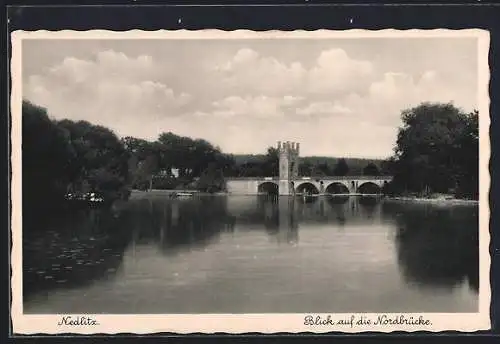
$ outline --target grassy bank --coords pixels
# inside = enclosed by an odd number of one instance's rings
[[[148,191],[136,190],[132,190],[131,194],[129,199],[139,199],[155,197],[172,197],[179,193],[188,193],[194,196],[208,196],[225,195],[228,193],[222,192],[212,193],[202,192],[194,190],[171,190],[157,189],[153,189]]]
[[[384,199],[387,201],[414,203],[428,204],[432,204],[442,206],[468,205],[478,205],[480,201],[476,200],[461,199],[453,198],[433,198],[411,197],[388,197]]]

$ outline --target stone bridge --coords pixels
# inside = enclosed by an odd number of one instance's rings
[[[318,178],[312,177],[300,177],[290,181],[287,187],[289,193],[283,193],[280,188],[283,181],[278,177],[250,178],[227,178],[226,183],[227,192],[230,194],[249,195],[266,194],[289,194],[293,195],[308,194],[348,194],[352,195],[359,194],[380,194],[384,185],[392,180],[393,176],[333,176],[331,177],[322,177]]]
[[[380,194],[384,185],[392,180],[392,176],[346,176],[318,177],[303,177],[299,176],[300,153],[300,143],[287,141],[285,142],[278,142],[277,148],[279,159],[278,163],[279,171],[279,177],[249,178],[229,178],[226,182],[226,189],[229,194],[241,194],[246,195],[269,194],[289,195],[306,194]]]

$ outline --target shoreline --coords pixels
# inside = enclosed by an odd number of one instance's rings
[[[440,198],[429,198],[407,197],[397,196],[395,197],[385,197],[384,200],[389,201],[411,203],[426,204],[430,204],[443,206],[454,205],[467,205],[471,206],[480,204],[478,200],[459,199],[455,198],[448,199]]]
[[[322,194],[318,196],[348,197],[378,197],[387,202],[401,202],[405,203],[428,204],[444,206],[453,205],[467,205],[471,206],[480,204],[478,200],[461,199],[453,198],[426,198],[397,196],[371,195],[349,194],[336,194],[330,195]],[[257,194],[253,195],[241,194],[230,194],[226,192],[209,193],[191,190],[171,190],[153,189],[149,191],[137,190],[132,190],[130,197],[131,199],[138,196],[155,195],[172,195],[176,193],[190,193],[197,196],[257,196]]]

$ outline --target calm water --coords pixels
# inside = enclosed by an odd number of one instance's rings
[[[107,211],[97,209],[65,213],[48,224],[44,234],[31,235],[24,238],[24,313],[210,313],[311,312],[476,312],[478,307],[478,206],[461,206],[445,208],[426,205],[409,205],[364,198],[320,199],[310,203],[284,198],[274,201],[256,197],[229,197],[217,196],[191,200],[169,200],[165,196],[149,194]]]

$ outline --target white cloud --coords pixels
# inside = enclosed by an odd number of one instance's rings
[[[305,107],[299,108],[296,111],[297,114],[303,116],[323,116],[341,114],[348,114],[352,112],[350,109],[344,106],[337,102],[331,103],[333,102],[324,101],[326,102],[314,102],[309,104]]]
[[[364,60],[357,60],[349,57],[345,51],[341,49],[332,49],[321,52],[316,61],[316,65],[308,72],[308,84],[310,92],[321,93],[333,93],[349,91],[353,91],[364,87],[366,83],[372,81],[374,70],[372,63]]]
[[[300,62],[294,62],[288,65],[279,61],[275,58],[262,56],[257,52],[251,49],[246,48],[238,50],[234,56],[228,61],[220,66],[216,66],[215,70],[220,72],[219,76],[221,79],[222,85],[228,88],[238,88],[271,95],[281,94],[288,94],[297,87],[304,78],[306,71]]]
[[[274,144],[276,140],[296,140],[303,143],[302,150],[305,155],[312,154],[321,155],[386,157],[390,155],[396,138],[401,110],[416,105],[424,101],[447,101],[451,99],[461,99],[457,88],[443,87],[446,83],[437,71],[426,71],[417,79],[405,73],[388,72],[366,84],[362,92],[337,95],[335,101],[330,101],[331,95],[315,96],[306,92],[289,94],[284,96],[270,96],[266,95],[250,96],[232,95],[213,102],[212,109],[205,109],[196,114],[203,123],[203,135],[228,151],[245,152],[245,147],[251,146],[253,151],[265,151],[266,146]],[[222,136],[217,128],[225,128]]]
[[[123,49],[109,42],[108,49],[87,59],[88,53],[102,46],[102,42],[85,51],[68,43],[66,50],[60,53],[57,49],[39,49],[41,57],[31,52],[27,58],[23,88],[24,96],[37,104],[44,106],[57,118],[83,119],[110,127],[120,134],[155,139],[160,132],[167,130],[183,135],[205,138],[229,152],[262,152],[278,140],[300,140],[303,154],[365,156],[388,156],[394,143],[401,110],[426,101],[454,102],[469,111],[476,106],[477,81],[473,62],[477,55],[472,48],[460,55],[455,48],[436,56],[436,47],[429,49],[426,42],[415,48],[396,41],[387,41],[379,47],[351,42],[318,41],[303,47],[299,43],[278,40],[272,45],[267,42],[218,40],[205,45],[192,41],[156,43],[146,43],[137,49],[134,45],[126,46],[127,54],[116,51]],[[234,50],[235,44],[247,44],[245,49]],[[399,54],[401,43],[408,49]],[[418,56],[411,60],[405,56]],[[135,48],[139,54],[130,53]]]
[[[66,57],[60,64],[53,66],[49,69],[49,74],[61,81],[82,82],[105,78],[111,79],[144,80],[154,77],[156,69],[151,56],[143,55],[133,58],[129,57],[122,53],[109,50],[97,53],[94,60],[84,60],[73,57]]]
[[[416,86],[412,77],[407,75],[403,73],[395,73],[389,72],[384,74],[384,78],[382,80],[374,82],[370,85],[369,90],[369,95],[382,100],[396,100],[402,96],[411,96],[413,97],[416,90]]]
[[[114,128],[124,123],[136,122],[138,118],[150,120],[157,120],[162,117],[176,115],[181,107],[187,105],[193,97],[185,92],[178,93],[163,83],[154,80],[158,67],[150,56],[143,55],[133,59],[122,53],[111,51],[99,52],[94,60],[86,60],[70,57],[55,65],[42,74],[30,76],[24,87],[24,97],[37,104],[48,108],[51,115],[57,118],[83,119]]]
[[[287,117],[292,121],[295,114],[295,107],[305,99],[304,97],[288,95],[281,97],[272,97],[264,95],[252,96],[242,96],[232,95],[213,102],[210,109],[198,110],[190,114],[197,118],[209,118],[216,119],[221,118],[226,120],[230,120],[234,119],[235,122],[227,122],[226,125],[229,123],[241,123],[241,121],[251,121],[257,119],[268,121],[283,120]],[[189,112],[184,116],[189,117]]]
[[[387,101],[399,103],[404,102],[415,104],[424,101],[447,102],[462,98],[460,93],[457,89],[446,84],[436,71],[425,71],[421,77],[416,79],[413,77],[404,73],[397,73],[389,72],[385,73],[383,79],[372,83],[369,89],[369,93],[372,98],[382,102]]]
[[[288,98],[270,97],[261,95],[256,97],[250,96],[243,97],[237,96],[230,96],[218,101],[212,102],[215,109],[212,113],[215,116],[220,116],[229,117],[233,116],[253,118],[265,118],[270,119],[282,117],[285,115],[282,106],[288,104],[294,99]]]
[[[224,87],[237,87],[250,92],[263,92],[270,95],[284,95],[289,93],[298,92],[318,93],[322,94],[354,91],[364,86],[372,80],[374,69],[370,61],[352,59],[343,49],[331,49],[322,51],[317,57],[312,67],[308,69],[299,62],[284,63],[273,57],[263,56],[250,48],[245,48],[237,51],[235,55],[228,61],[216,67],[215,70],[220,72]]]
[[[400,123],[400,117],[401,111],[418,105],[423,102],[439,102],[446,103],[451,101],[455,102],[457,106],[463,107],[466,112],[472,110],[475,105],[474,96],[460,89],[447,84],[437,71],[425,71],[420,78],[416,78],[404,73],[400,73],[388,72],[384,74],[381,80],[374,81],[368,88],[368,92],[362,96],[355,93],[349,95],[343,99],[343,104],[353,110],[353,116],[360,121],[368,121],[374,124],[386,126],[398,126]]]
[[[283,98],[283,104],[287,106],[290,106],[295,105],[298,103],[299,103],[305,99],[305,97],[299,96],[285,95]]]
[[[251,49],[246,48],[238,50],[234,57],[224,65],[221,68],[221,70],[226,71],[230,71],[235,69],[239,66],[251,63],[255,63],[259,58],[259,54],[253,50]]]

